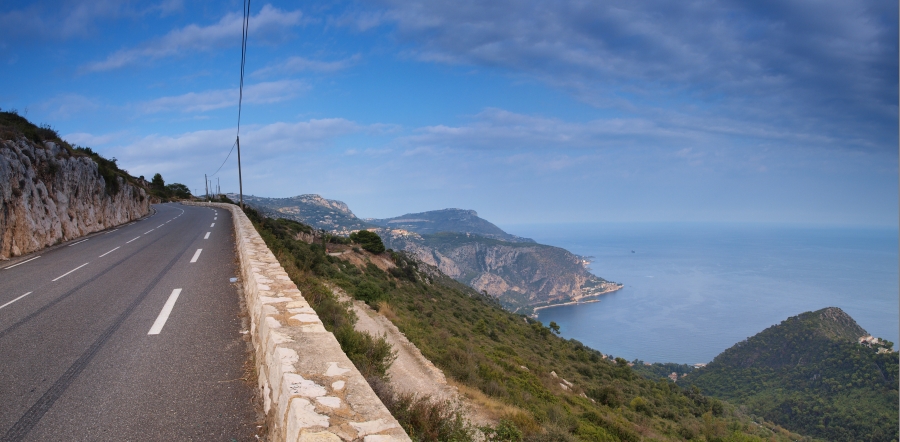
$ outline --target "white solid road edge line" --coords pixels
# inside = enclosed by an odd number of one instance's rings
[[[191,263],[195,263],[198,259],[202,251],[202,249],[197,249],[190,262]]]
[[[84,240],[79,241],[69,245],[67,246],[69,247],[82,243],[86,241],[88,241],[88,239],[84,239]]]
[[[4,270],[7,269],[9,269],[28,262],[32,261],[41,257],[42,256],[36,256],[36,257],[26,260],[10,266],[4,268]]]
[[[32,293],[33,292],[28,292],[2,305],[0,305],[0,309],[1,309],[19,300]]]
[[[204,235],[204,239],[208,239],[209,237],[211,232],[207,232],[205,236]]]
[[[89,264],[90,263],[86,263],[52,280],[51,282],[54,282],[68,275],[85,266]]]
[[[121,247],[117,247],[113,249],[99,256],[99,257],[103,257],[116,250],[120,248]]]
[[[164,326],[182,290],[180,287],[173,290],[158,316],[148,333],[148,335],[158,335]]]

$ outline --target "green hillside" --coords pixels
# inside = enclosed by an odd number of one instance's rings
[[[499,425],[485,431],[491,441],[582,441],[699,440],[714,441],[799,440],[804,439],[778,427],[747,416],[725,402],[701,395],[697,390],[685,390],[668,380],[649,380],[632,371],[624,359],[608,360],[600,353],[574,340],[561,339],[541,323],[504,311],[494,299],[481,294],[405,254],[388,251],[384,255],[394,264],[384,271],[373,263],[374,256],[360,249],[337,257],[327,255],[318,240],[313,245],[296,239],[301,232],[312,233],[310,227],[288,220],[264,218],[251,210],[247,213],[286,270],[363,373],[367,374],[377,392],[415,440],[473,440],[473,433],[457,426],[452,413],[423,411],[408,400],[397,400],[382,388],[383,365],[390,362],[379,340],[352,335],[347,324],[353,320],[325,287],[333,284],[380,310],[449,378],[495,406]],[[446,404],[438,409],[453,410]]]
[[[859,337],[868,335],[851,317],[838,308],[833,307],[792,317],[736,345],[719,355],[706,367],[690,374],[684,379],[708,394],[747,406],[750,411],[794,431],[833,441],[890,441],[898,439],[898,353],[886,351],[892,343],[865,345],[858,343]]]

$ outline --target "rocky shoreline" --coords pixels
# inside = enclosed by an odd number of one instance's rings
[[[573,297],[571,301],[550,304],[542,306],[533,307],[531,317],[536,319],[538,316],[538,311],[549,308],[562,306],[575,305],[600,302],[600,299],[589,299],[592,298],[598,298],[602,295],[611,293],[623,289],[624,284],[608,282],[603,284],[602,288],[599,292],[595,291],[581,296]]]

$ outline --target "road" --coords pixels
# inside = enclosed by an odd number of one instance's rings
[[[253,400],[253,385],[242,379],[248,355],[241,325],[241,312],[236,285],[229,280],[237,275],[231,213],[204,207],[163,204],[154,206],[156,213],[140,221],[98,233],[32,255],[0,267],[0,441],[111,440],[182,440],[225,441],[254,439],[257,417]]]

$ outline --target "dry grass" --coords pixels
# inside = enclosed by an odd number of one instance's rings
[[[385,317],[393,323],[397,321],[398,317],[391,307],[390,304],[385,301],[380,301],[377,305],[377,309],[378,313]]]
[[[498,424],[502,420],[519,421],[522,419],[517,416],[531,416],[528,412],[520,408],[499,401],[490,397],[477,388],[471,387],[448,378],[447,383],[457,389],[460,395],[465,398],[467,403],[473,407],[472,413],[472,417],[478,425],[482,426],[489,425],[493,426]]]

